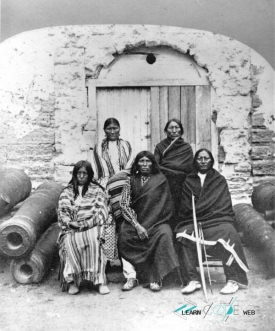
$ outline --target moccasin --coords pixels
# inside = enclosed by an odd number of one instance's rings
[[[72,284],[69,284],[69,288],[68,292],[70,295],[74,295],[78,293],[79,293],[79,289],[74,283],[70,283]]]
[[[134,287],[138,286],[138,280],[134,278],[128,278],[126,283],[124,285],[122,289],[124,291],[129,291],[133,289]]]
[[[198,281],[190,281],[188,285],[181,290],[181,293],[184,294],[188,294],[192,293],[197,290],[201,289],[201,283]]]
[[[151,291],[156,292],[160,291],[162,287],[162,283],[160,282],[154,282],[150,283],[150,287],[149,285]]]
[[[107,285],[104,285],[100,284],[98,290],[101,295],[109,294],[110,292],[110,291]]]
[[[223,294],[232,294],[238,291],[239,287],[238,283],[234,281],[228,280],[228,281],[225,286],[221,289],[220,293]]]

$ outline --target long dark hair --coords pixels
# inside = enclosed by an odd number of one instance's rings
[[[193,168],[197,171],[198,171],[198,167],[196,161],[200,152],[204,151],[207,152],[211,160],[211,168],[213,168],[214,162],[214,158],[212,154],[208,149],[204,148],[201,149],[198,150],[198,152],[197,150],[194,156],[193,163]]]
[[[181,135],[183,135],[184,131],[183,126],[181,122],[181,121],[176,118],[173,118],[171,119],[167,122],[165,126],[164,131],[165,132],[167,133],[168,127],[169,126],[171,122],[176,122],[179,126],[181,130]]]
[[[77,179],[77,174],[80,168],[84,167],[88,174],[88,178],[87,182],[83,185],[82,196],[83,197],[87,191],[90,183],[92,183],[100,187],[104,192],[104,188],[98,183],[94,180],[94,172],[91,165],[88,161],[82,160],[76,163],[73,170],[72,177],[69,183],[69,185],[72,185],[74,193],[74,199],[76,199],[79,194]]]
[[[103,129],[105,130],[110,124],[114,124],[118,126],[120,129],[120,124],[118,120],[115,118],[109,118],[104,122],[104,126]]]
[[[157,174],[160,173],[159,167],[154,156],[151,152],[147,151],[140,151],[136,156],[133,164],[131,168],[131,175],[134,175],[138,173],[138,162],[141,158],[146,157],[152,162],[152,169],[151,173],[153,174]]]

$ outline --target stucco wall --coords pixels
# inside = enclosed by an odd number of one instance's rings
[[[184,53],[188,52],[193,56],[197,64],[208,71],[208,77],[213,89],[212,98],[212,108],[220,138],[220,151],[219,155],[220,169],[227,179],[235,201],[245,200],[251,193],[253,183],[274,176],[274,72],[268,63],[252,49],[237,41],[227,37],[203,31],[161,26],[99,25],[101,26],[77,26],[55,27],[32,31],[18,35],[0,44],[1,63],[0,68],[0,117],[2,122],[0,137],[0,162],[5,167],[22,167],[27,171],[33,180],[38,183],[46,179],[54,179],[66,182],[68,178],[68,170],[76,160],[86,158],[88,145],[84,133],[88,131],[92,133],[95,129],[96,113],[87,109],[85,81],[87,71],[95,79],[102,67],[107,67],[114,58],[128,49],[144,45],[148,47],[165,45]]]

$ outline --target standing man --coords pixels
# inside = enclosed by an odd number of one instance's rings
[[[241,244],[240,238],[235,227],[236,223],[232,207],[231,196],[225,178],[213,168],[214,159],[210,151],[206,149],[200,149],[195,153],[193,164],[194,170],[186,179],[182,187],[181,208],[179,214],[179,222],[175,229],[176,234],[180,267],[182,277],[186,286],[182,290],[183,294],[191,293],[201,288],[200,278],[196,268],[197,255],[196,252],[196,239],[194,233],[192,199],[192,193],[195,198],[195,206],[198,225],[201,225],[203,233],[205,247],[208,255],[214,256],[222,260],[227,283],[224,288],[219,292],[222,294],[231,294],[236,292],[240,287],[248,285],[247,275],[248,269],[246,259]]]

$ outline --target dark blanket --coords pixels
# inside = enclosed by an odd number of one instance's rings
[[[139,237],[135,228],[128,221],[124,220],[119,228],[119,238],[118,243],[121,256],[134,265],[140,277],[147,282],[157,281],[165,276],[173,269],[178,266],[178,262],[173,243],[173,237],[171,229],[168,224],[173,215],[173,204],[168,184],[166,178],[160,173],[151,176],[149,180],[142,186],[140,175],[131,177],[132,203],[131,208],[136,212],[138,221],[147,231],[149,238],[142,241]]]
[[[199,176],[195,173],[190,174],[186,179],[182,187],[182,192],[180,205],[180,209],[178,217],[179,222],[175,230],[177,233],[183,231],[183,228],[192,231],[193,227],[192,195],[192,191],[195,197],[195,206],[197,219],[197,223],[201,222],[203,228],[208,228],[226,222],[236,225],[230,194],[227,183],[224,177],[220,174],[215,169],[211,169],[206,176],[203,187],[201,185]]]
[[[182,184],[188,174],[192,171],[193,153],[191,146],[187,143],[181,137],[174,141],[171,145],[171,143],[167,138],[163,140],[156,146],[154,154],[162,172],[166,177],[169,183],[170,188],[175,207],[175,216],[174,221],[177,217],[179,202],[180,204],[181,188]],[[170,224],[173,229],[177,222],[173,222]]]
[[[158,143],[155,148],[154,155],[157,161],[160,166],[163,173],[167,176],[185,176],[192,171],[193,153],[191,146],[187,143],[181,137],[174,141],[171,145],[171,143],[167,138]]]
[[[230,193],[225,178],[214,169],[211,169],[206,175],[203,187],[201,187],[200,179],[197,173],[193,173],[188,176],[183,184],[181,202],[181,206],[179,214],[179,223],[174,231],[177,233],[177,242],[185,246],[191,247],[196,250],[193,221],[192,192],[195,198],[195,207],[197,220],[197,224],[201,223],[203,231],[205,245],[207,254],[222,259],[224,266],[226,275],[231,277],[234,280],[232,273],[236,273],[235,275],[242,284],[247,284],[247,278],[245,272],[248,271],[246,259],[242,248],[241,241],[236,229],[236,222],[235,222]],[[225,265],[231,254],[236,261],[232,265],[232,270]],[[237,261],[238,266],[233,267]]]

